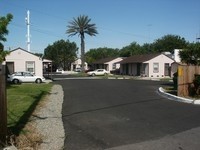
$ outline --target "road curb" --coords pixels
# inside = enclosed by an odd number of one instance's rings
[[[172,94],[170,94],[166,92],[165,91],[162,87],[158,87],[160,88],[158,90],[159,94],[168,99],[180,102],[189,103],[191,104],[200,105],[200,99],[195,100],[181,97],[176,96]]]

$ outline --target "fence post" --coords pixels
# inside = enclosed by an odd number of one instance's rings
[[[4,61],[3,65],[1,62],[0,65],[0,145],[2,145],[6,143],[7,129],[7,104],[6,97],[7,99],[6,90],[6,66]]]
[[[183,94],[184,89],[183,86],[183,81],[184,83],[183,78],[183,67],[179,65],[178,68],[178,80],[177,85],[178,83],[177,88],[177,94],[178,96],[182,96]]]

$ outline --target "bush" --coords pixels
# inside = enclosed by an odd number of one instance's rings
[[[197,94],[199,94],[200,82],[200,75],[197,75],[196,73],[195,78],[193,81],[196,93]]]
[[[174,89],[177,89],[178,79],[178,72],[177,72],[173,74],[173,77]]]

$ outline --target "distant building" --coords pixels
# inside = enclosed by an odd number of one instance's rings
[[[77,59],[73,62],[71,64],[71,71],[78,70],[76,69],[81,69],[82,63],[81,59],[79,58]],[[85,62],[85,66],[84,67],[86,71],[88,68],[88,64],[89,63]]]
[[[162,77],[171,76],[171,65],[174,61],[173,59],[163,54],[144,54],[142,55],[134,55],[129,57],[125,59],[120,62],[120,73],[126,75],[138,76],[149,77]]]
[[[119,62],[123,60],[125,58],[121,57],[115,57],[113,58],[104,58],[96,61],[92,63],[95,70],[96,69],[104,69],[110,72],[116,70],[120,68],[120,66]]]

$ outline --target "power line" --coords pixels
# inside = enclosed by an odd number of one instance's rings
[[[31,31],[33,31],[43,34],[49,35],[55,37],[63,38],[63,37],[51,31],[37,28],[35,26],[31,25],[30,24],[31,28],[32,26]],[[18,24],[14,22],[11,22],[10,25],[23,29],[25,29],[25,26],[21,24]]]
[[[123,34],[126,35],[140,38],[145,39],[153,39],[152,37],[138,34],[134,34],[130,32],[126,32],[118,30],[114,30],[109,28],[103,27],[98,27],[97,25],[98,28],[103,30],[106,31],[117,33]],[[55,19],[59,20],[57,19],[64,21],[68,20],[67,19],[63,17],[48,13],[38,10],[36,10],[31,8],[29,9],[32,13],[33,12],[37,13],[41,15],[42,14],[49,17],[54,18],[55,21]],[[28,8],[23,7],[25,6],[20,5],[16,5],[9,3],[9,7],[11,5],[15,7],[22,8],[26,10]],[[42,32],[43,32],[42,29],[38,29]],[[45,32],[44,34],[46,34]]]

